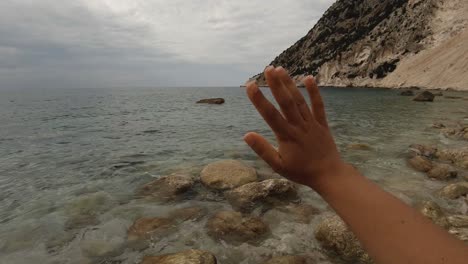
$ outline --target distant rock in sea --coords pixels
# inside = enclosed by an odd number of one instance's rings
[[[408,88],[414,86],[426,89],[441,89],[468,90],[468,64],[464,63],[468,60],[468,5],[467,0],[337,0],[326,12],[310,31],[293,45],[284,51],[270,63],[275,66],[282,66],[288,70],[298,84],[303,76],[311,74],[317,77],[319,85],[328,86],[373,87]],[[265,79],[262,73],[250,78],[262,86],[266,85]]]
[[[197,104],[223,104],[225,103],[225,99],[221,98],[211,98],[207,99],[204,99],[197,101]]]

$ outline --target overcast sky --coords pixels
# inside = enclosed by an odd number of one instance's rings
[[[0,88],[43,87],[128,87],[151,86],[229,86],[242,84],[247,78],[259,72],[277,55],[307,33],[334,0],[157,0],[0,0]]]

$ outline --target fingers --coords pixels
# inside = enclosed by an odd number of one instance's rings
[[[278,74],[273,66],[270,66],[265,69],[264,73],[267,83],[271,90],[273,95],[278,103],[280,107],[282,112],[287,120],[293,124],[298,124],[302,121],[302,117],[297,108],[296,103],[288,90],[283,84],[279,78]]]
[[[328,127],[324,105],[322,98],[315,80],[312,76],[308,76],[303,80],[304,84],[306,87],[309,94],[312,105],[312,108],[313,114],[318,123],[326,127]]]
[[[247,85],[247,94],[250,100],[263,118],[276,134],[278,138],[287,138],[287,133],[288,123],[278,111],[273,104],[268,101],[260,90],[256,83],[252,82]]]
[[[267,163],[277,172],[281,172],[282,165],[280,156],[276,149],[262,136],[256,133],[251,132],[245,135],[244,138],[245,141],[257,154],[260,157]]]
[[[312,119],[311,111],[306,102],[303,96],[297,87],[295,83],[284,68],[283,67],[279,67],[275,70],[278,74],[279,78],[283,84],[288,90],[289,91],[291,96],[296,103],[298,110],[302,117],[305,121],[308,121]]]

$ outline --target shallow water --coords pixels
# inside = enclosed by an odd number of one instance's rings
[[[0,91],[0,249],[0,263],[112,263],[105,260],[114,260],[118,263],[135,263],[144,255],[159,254],[191,248],[205,249],[214,253],[221,264],[240,263],[258,263],[270,255],[281,254],[308,254],[322,263],[328,263],[313,235],[313,229],[320,216],[315,217],[311,224],[298,224],[281,215],[276,216],[283,221],[273,221],[269,238],[257,245],[233,245],[216,242],[207,236],[204,228],[206,218],[199,222],[185,222],[143,251],[125,247],[126,230],[137,216],[165,216],[170,210],[190,205],[200,205],[214,211],[219,208],[230,208],[225,202],[198,200],[186,200],[178,203],[160,204],[134,199],[134,190],[154,177],[177,171],[188,171],[196,174],[204,164],[221,159],[240,159],[262,171],[269,170],[242,141],[242,136],[248,131],[254,130],[272,139],[272,134],[247,99],[242,88],[227,88],[90,89],[59,89]],[[424,143],[448,147],[467,146],[466,142],[454,141],[444,137],[430,125],[435,122],[453,123],[468,120],[468,101],[437,97],[435,103],[416,103],[392,90],[327,88],[322,90],[330,123],[344,158],[355,165],[370,178],[409,203],[431,198],[450,210],[458,211],[461,204],[438,199],[434,192],[445,184],[429,180],[422,174],[407,168],[405,160],[405,152],[411,143]],[[302,200],[326,211],[328,206],[313,192],[305,188],[301,192]],[[225,105],[196,105],[197,99],[222,96],[227,100]],[[345,147],[351,143],[364,143],[371,146],[371,151],[349,150]],[[82,219],[82,215],[93,215],[93,219]]]

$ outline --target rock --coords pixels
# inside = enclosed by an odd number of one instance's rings
[[[436,154],[436,157],[440,160],[444,161],[448,161],[462,168],[467,169],[468,169],[468,147],[463,147],[465,148],[456,149],[452,149],[438,150]]]
[[[210,188],[221,190],[231,189],[257,180],[257,175],[255,169],[247,166],[238,161],[232,160],[224,160],[208,164],[201,172],[201,182],[205,185]]]
[[[228,201],[235,209],[243,211],[250,211],[258,202],[277,203],[280,201],[289,201],[298,199],[295,186],[292,182],[285,179],[271,179],[260,182],[249,183],[225,193],[225,195]]]
[[[132,241],[142,239],[148,239],[159,232],[159,231],[163,231],[169,229],[173,225],[173,221],[167,218],[140,218],[134,222],[132,226],[128,229],[127,236],[128,236],[128,240]]]
[[[110,209],[117,205],[117,201],[113,197],[107,193],[102,191],[94,193],[81,196],[76,199],[65,206],[65,213],[68,217],[67,221],[65,225],[66,229],[71,229],[80,228],[91,225],[95,225],[99,224],[99,220],[97,218],[98,214],[105,212]]]
[[[223,104],[225,103],[225,99],[221,98],[211,98],[207,99],[204,99],[197,101],[197,104]]]
[[[432,159],[434,158],[437,151],[437,148],[429,146],[418,144],[412,144],[411,146],[410,144],[409,150],[411,154],[411,157],[418,156],[422,156],[427,158]]]
[[[166,176],[162,177],[144,185],[139,191],[138,194],[142,196],[150,197],[165,201],[177,198],[177,196],[186,192],[193,186],[194,180],[188,175],[176,173]]]
[[[433,92],[434,96],[443,96],[443,93],[440,91],[436,92]]]
[[[91,229],[86,231],[83,236],[80,242],[80,247],[82,252],[85,256],[93,258],[97,258],[112,257],[120,255],[123,251],[125,244],[125,238],[126,226],[122,223],[117,220],[111,220],[110,222],[106,223],[99,227],[95,229]]]
[[[427,172],[431,170],[433,166],[431,162],[427,159],[421,156],[415,156],[408,161],[409,165],[416,170],[422,172]]]
[[[443,188],[439,193],[439,195],[445,198],[452,199],[456,199],[467,194],[468,194],[468,182],[460,182],[458,183],[450,184]]]
[[[368,145],[363,143],[356,143],[354,144],[349,144],[347,147],[347,149],[354,150],[363,150],[368,151],[373,149]]]
[[[306,264],[308,263],[306,258],[301,256],[282,256],[278,257],[274,257],[263,263],[266,264]]]
[[[456,96],[444,96],[444,98],[449,99],[461,99],[464,97]]]
[[[452,169],[449,165],[445,164],[435,164],[427,173],[428,177],[439,180],[447,180],[452,179],[457,177],[458,173],[458,172]]]
[[[143,258],[142,264],[216,264],[217,261],[214,255],[208,252],[204,251],[191,249],[191,250],[184,251],[176,253],[157,256],[147,256]]]
[[[404,96],[414,96],[414,92],[411,90],[405,90],[399,93],[401,94],[399,95]]]
[[[420,93],[413,99],[413,101],[424,102],[433,102],[435,95],[428,91],[424,91]]]
[[[454,235],[459,239],[463,241],[468,243],[468,228],[453,228],[449,230],[449,233]]]
[[[441,207],[436,203],[432,201],[426,201],[424,202],[418,206],[419,211],[425,216],[430,219],[436,224],[444,228],[448,228],[450,226],[445,214]]]
[[[447,217],[448,222],[449,222],[452,227],[464,228],[468,228],[468,215],[452,215]]]
[[[352,263],[373,263],[369,256],[362,248],[359,242],[353,233],[349,229],[347,226],[338,216],[334,215],[325,219],[316,227],[315,236],[321,244],[323,248],[337,255],[347,262]]]
[[[169,218],[179,222],[187,221],[189,220],[196,221],[200,219],[207,214],[206,209],[202,207],[195,206],[193,207],[189,207],[178,209],[175,210],[169,213]]]
[[[447,127],[442,123],[435,123],[431,126],[433,127],[431,128],[440,129]]]
[[[220,211],[208,220],[207,225],[208,233],[211,237],[229,242],[251,242],[260,239],[268,232],[269,228],[260,218],[244,216],[241,213],[232,211]]]

